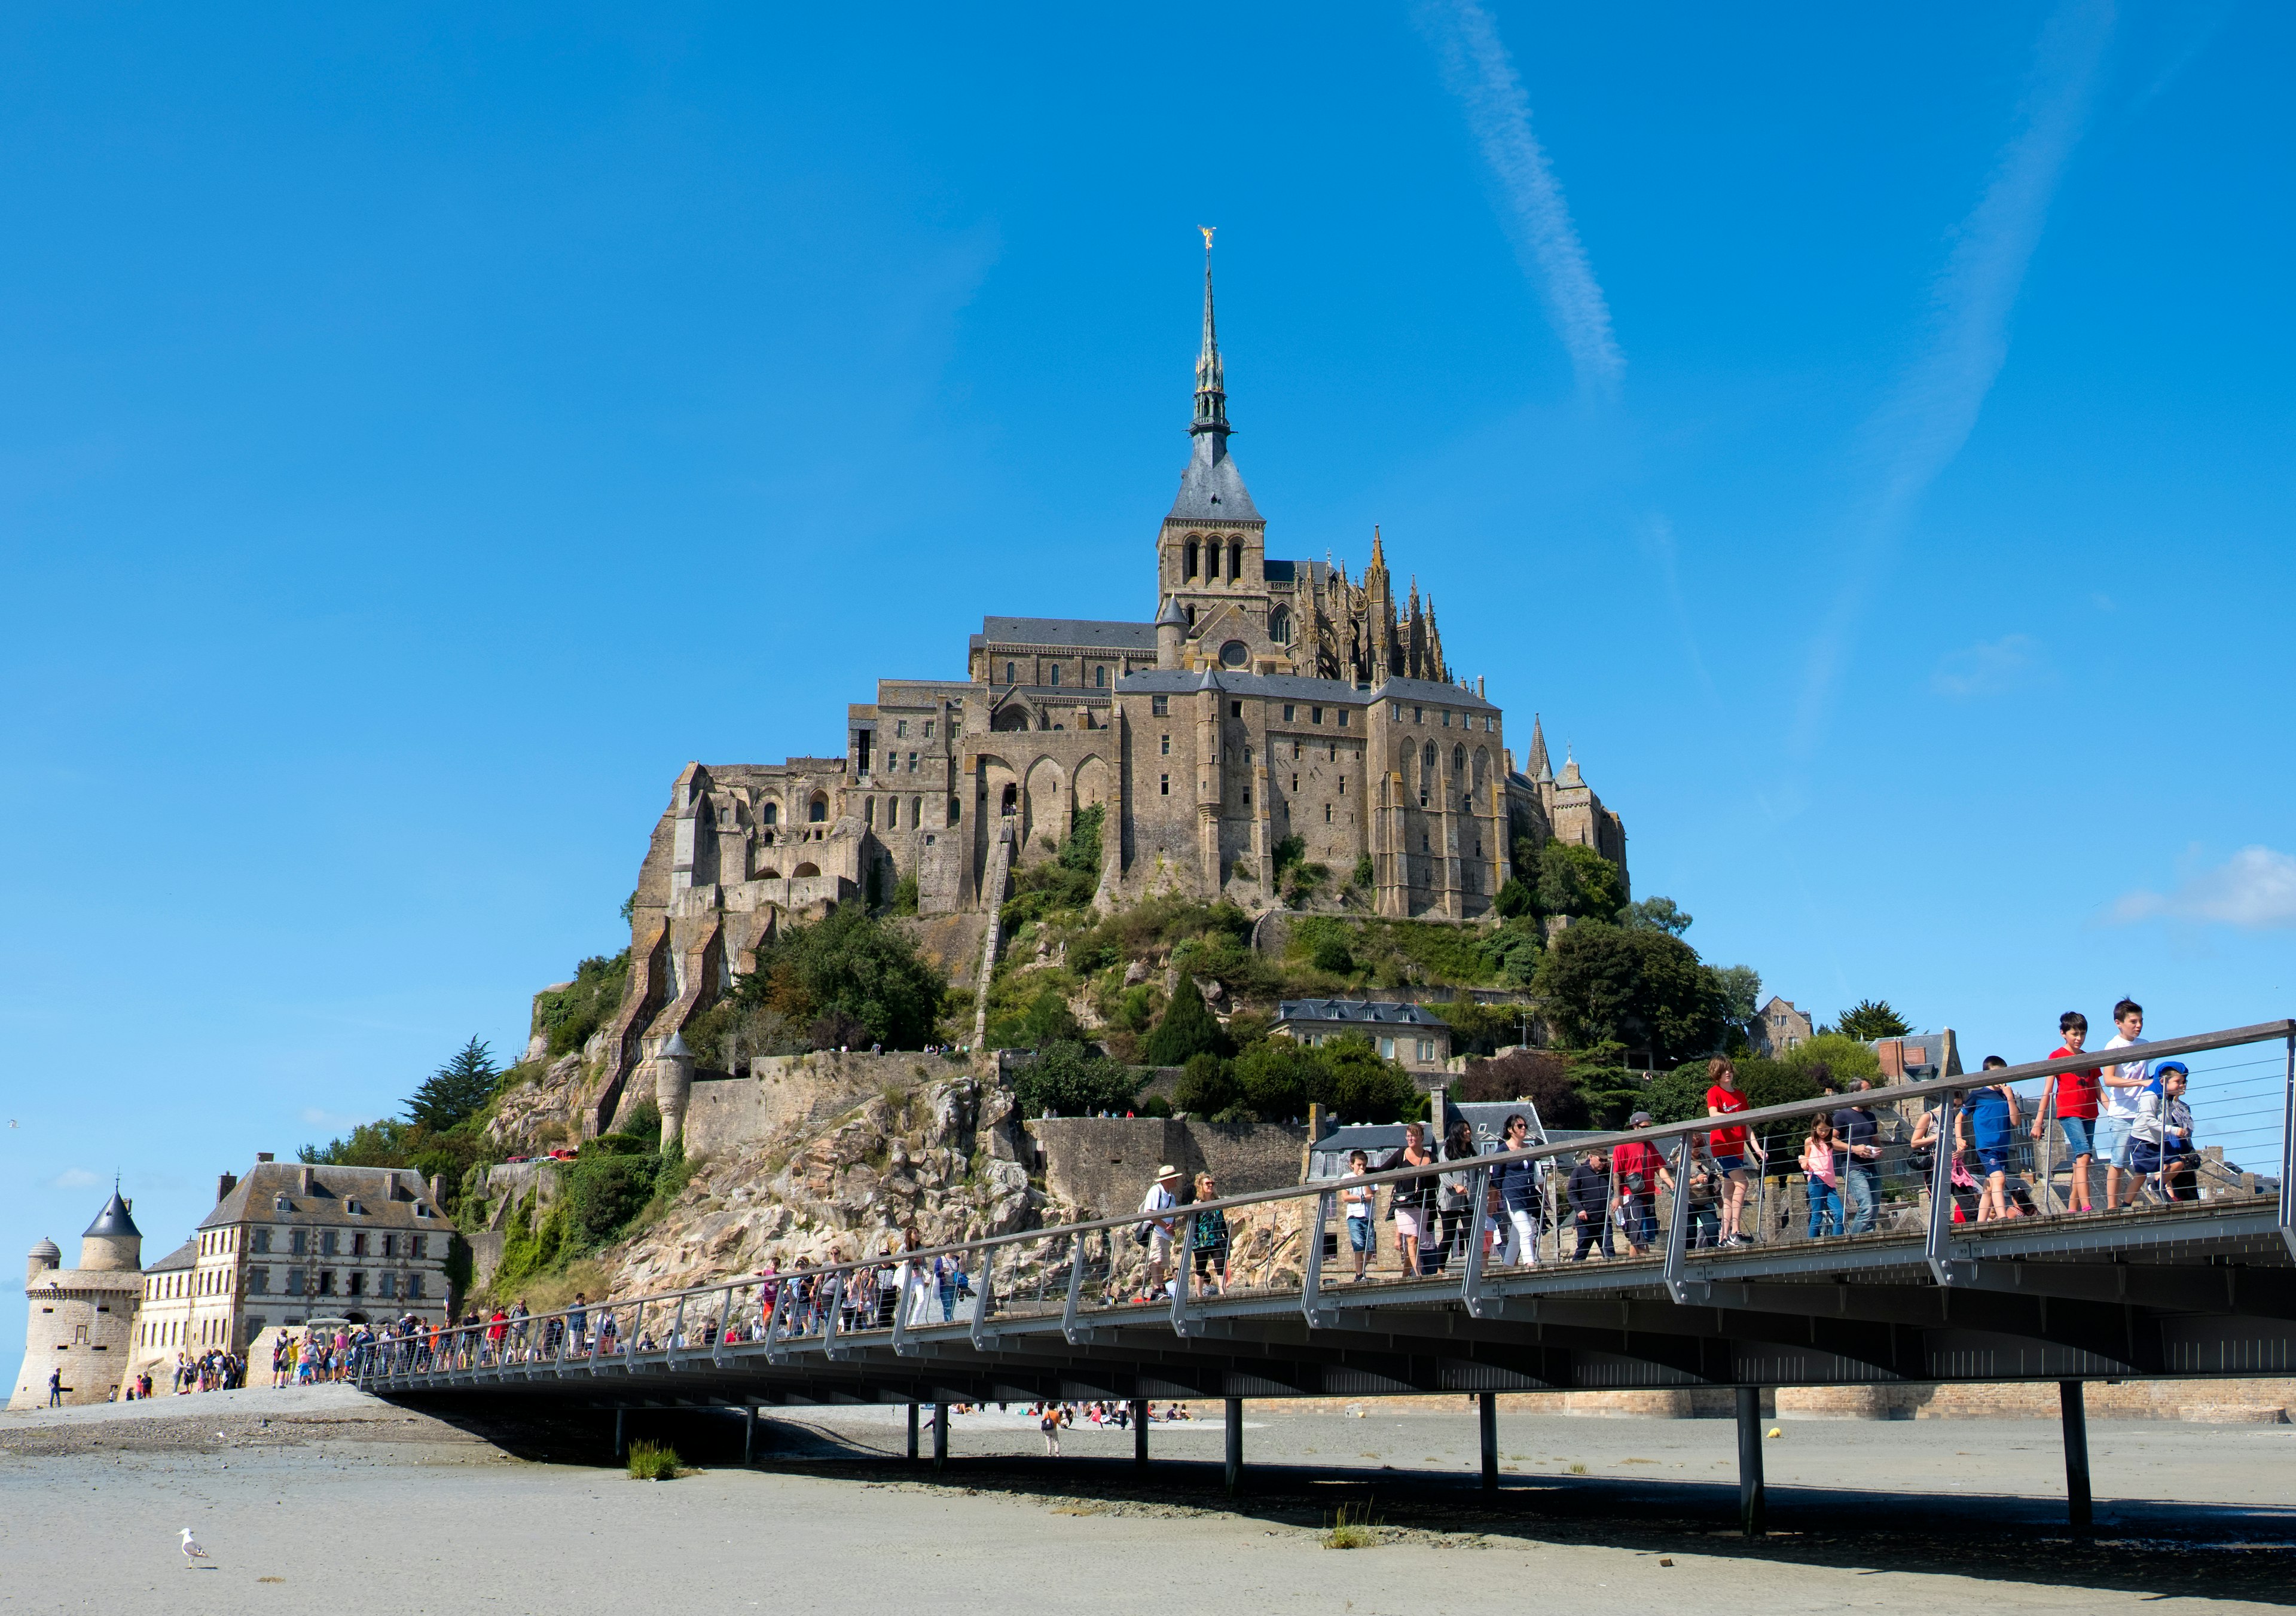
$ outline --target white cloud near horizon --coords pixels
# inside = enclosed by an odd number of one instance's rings
[[[1532,127],[1528,94],[1490,17],[1477,0],[1427,0],[1415,12],[1422,30],[1435,46],[1447,91],[1461,102],[1497,193],[1502,222],[1523,271],[1542,292],[1551,323],[1567,351],[1581,386],[1605,396],[1615,393],[1624,368],[1605,298],[1592,269],[1551,163]]]
[[[2296,929],[2296,857],[2259,844],[2239,849],[2221,865],[2194,872],[2166,895],[2141,889],[2125,895],[2113,905],[2107,918],[2112,923],[2127,924],[2156,918],[2226,925],[2250,931]]]
[[[75,1168],[66,1169],[49,1181],[49,1187],[61,1190],[93,1187],[105,1182],[100,1175],[86,1169]]]
[[[2037,641],[2023,634],[2011,634],[1993,642],[1985,642],[1951,652],[1941,657],[1929,681],[1933,691],[1945,696],[1964,700],[2005,693],[2046,670]]]
[[[2008,353],[2010,317],[2062,172],[2086,126],[2115,16],[2109,0],[2065,0],[2042,30],[2016,131],[2003,148],[1982,197],[1952,233],[1952,247],[1932,285],[1927,339],[1863,434],[1872,492],[1849,540],[1844,579],[1811,652],[1792,735],[1792,754],[1806,760],[1819,743],[1859,620],[1923,496],[1965,444]]]

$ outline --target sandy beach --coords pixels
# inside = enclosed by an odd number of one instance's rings
[[[1152,1607],[1422,1614],[1639,1600],[1691,1611],[1873,1606],[2094,1612],[2201,1601],[2267,1607],[2296,1599],[2296,1428],[2112,1423],[2092,1428],[2101,1524],[2095,1543],[2065,1538],[2055,1428],[2030,1422],[1787,1423],[1766,1447],[1777,1534],[1750,1546],[1731,1531],[1733,1427],[1726,1422],[1504,1417],[1505,1487],[1495,1500],[1474,1486],[1470,1415],[1317,1412],[1246,1405],[1247,1489],[1233,1504],[1220,1491],[1218,1418],[1153,1428],[1158,1463],[1144,1480],[1130,1467],[1130,1432],[1071,1430],[1054,1463],[1020,1409],[957,1417],[945,1476],[902,1463],[902,1410],[827,1408],[761,1421],[758,1464],[739,1464],[740,1421],[676,1420],[650,1429],[690,1450],[700,1468],[673,1483],[636,1483],[610,1464],[611,1423],[596,1415],[481,1432],[336,1387],[0,1416],[0,1612],[207,1612],[336,1605],[459,1613],[649,1605],[864,1610],[892,1598],[954,1612],[1006,1612],[1019,1589],[1041,1607],[1114,1614]],[[1341,1502],[1360,1505],[1381,1524],[1375,1546],[1344,1554],[1324,1547],[1324,1528]],[[211,1565],[186,1571],[176,1538],[187,1524],[214,1555]]]

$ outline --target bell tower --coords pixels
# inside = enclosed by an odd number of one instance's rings
[[[1192,449],[1175,504],[1160,526],[1158,539],[1159,615],[1176,604],[1189,625],[1181,656],[1190,662],[1218,660],[1218,648],[1200,645],[1213,616],[1221,619],[1223,643],[1240,637],[1258,652],[1267,648],[1267,602],[1263,522],[1231,455],[1223,359],[1218,342],[1211,257],[1213,230],[1204,227],[1205,256],[1201,339],[1194,372],[1194,409],[1189,428]]]

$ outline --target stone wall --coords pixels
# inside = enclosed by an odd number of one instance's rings
[[[1137,1208],[1161,1164],[1175,1165],[1192,1179],[1198,1171],[1211,1171],[1221,1194],[1234,1194],[1299,1184],[1308,1134],[1304,1127],[1283,1124],[1226,1124],[1144,1117],[1119,1119],[1043,1119],[1026,1122],[1050,1197],[1083,1217],[1118,1216]]]
[[[882,1054],[820,1052],[791,1056],[758,1057],[747,1077],[700,1077],[693,1083],[684,1136],[688,1154],[705,1157],[758,1141],[786,1127],[817,1129],[876,1094],[968,1074],[972,1067],[938,1055],[903,1051]]]

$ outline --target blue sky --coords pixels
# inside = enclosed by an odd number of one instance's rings
[[[0,736],[2,1244],[76,1237],[119,1171],[158,1255],[204,1212],[215,1175],[382,1112],[472,1031],[513,1049],[531,990],[618,942],[615,914],[680,765],[836,750],[842,709],[882,675],[952,676],[982,612],[1145,617],[1155,529],[1185,455],[1201,225],[1215,225],[1235,449],[1280,553],[1363,561],[1374,523],[1436,602],[1456,666],[1575,754],[1628,825],[1635,885],[1693,912],[1692,943],[1822,1014],[1869,994],[2016,1059],[2046,1053],[2059,1010],[2139,996],[2162,1033],[2285,1013],[2296,898],[2284,605],[2292,584],[2289,12],[2262,5],[1628,8],[1451,4],[1083,17],[1058,9],[772,19],[755,8],[389,10],[17,8],[0,27]]]

